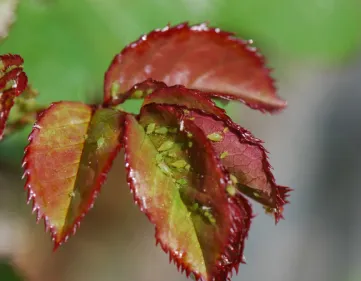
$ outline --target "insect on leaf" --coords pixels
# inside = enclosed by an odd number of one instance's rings
[[[257,139],[249,132],[236,124],[226,115],[224,110],[218,107],[210,100],[197,91],[187,89],[179,86],[161,88],[146,97],[144,101],[145,104],[151,103],[170,104],[179,106],[183,106],[183,110],[189,119],[193,121],[207,135],[208,139],[212,141],[213,146],[224,167],[231,173],[231,178],[242,193],[263,204],[267,211],[274,213],[277,222],[282,216],[283,205],[288,202],[286,198],[290,188],[277,185],[271,171],[271,167],[268,161],[267,153],[263,146],[261,141]]]
[[[151,86],[151,81],[161,81],[169,86],[180,84],[188,88],[203,90],[208,96],[231,100],[237,100],[243,102],[252,108],[270,112],[275,112],[281,110],[286,106],[286,102],[277,97],[273,80],[270,76],[270,70],[265,67],[264,59],[249,42],[236,38],[234,34],[222,31],[217,28],[211,28],[204,24],[191,26],[185,23],[176,26],[159,29],[141,37],[138,41],[131,44],[114,58],[105,76],[104,90],[105,94],[104,99],[105,103],[120,103],[129,97],[134,98],[142,98],[155,88],[159,88],[159,84]],[[140,83],[148,79],[155,79],[146,81],[150,91],[143,91],[137,92],[132,89],[133,85]]]
[[[186,270],[187,276],[191,273],[198,279],[206,281],[216,280],[225,281],[232,269],[238,266],[243,249],[243,243],[247,235],[252,214],[249,205],[240,204],[241,196],[227,193],[227,189],[232,183],[216,157],[211,143],[200,129],[190,120],[182,119],[183,112],[173,107],[152,104],[142,107],[139,120],[130,115],[126,116],[124,140],[128,178],[135,201],[156,227],[156,238],[165,252],[169,253],[170,257],[182,271]],[[167,134],[156,134],[156,127],[167,128]],[[149,126],[154,129],[148,131]]]
[[[24,160],[25,174],[27,178],[26,187],[28,191],[29,201],[33,200],[33,210],[37,212],[37,219],[44,218],[47,227],[51,232],[56,248],[65,241],[75,232],[83,217],[93,205],[96,197],[117,153],[121,146],[120,138],[122,137],[124,113],[113,109],[96,109],[84,104],[75,102],[59,102],[53,104],[41,114],[29,138],[30,142],[26,149]]]
[[[286,203],[288,203],[287,198],[290,188],[277,185],[271,171],[271,167],[268,160],[267,152],[264,148],[261,141],[253,136],[250,132],[236,124],[230,119],[222,119],[214,115],[208,114],[195,110],[190,110],[188,116],[207,136],[212,142],[214,148],[224,166],[231,174],[231,179],[241,192],[262,204],[267,212],[273,213],[277,222],[282,217],[283,208]]]

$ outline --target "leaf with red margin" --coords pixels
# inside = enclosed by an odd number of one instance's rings
[[[165,82],[168,86],[179,84],[189,88],[203,90],[207,95],[224,99],[241,101],[252,108],[270,112],[275,112],[284,109],[287,103],[277,96],[273,80],[270,76],[270,70],[265,67],[264,59],[249,42],[236,38],[234,34],[222,31],[217,28],[211,28],[204,24],[190,26],[186,23],[171,27],[167,27],[153,31],[127,46],[123,51],[114,58],[105,76],[104,91],[104,103],[109,104],[119,104],[129,97],[144,97],[147,92],[134,95],[134,91],[129,91],[134,85],[149,79]],[[156,85],[151,88],[156,88],[160,85]],[[146,84],[151,85],[150,80]]]
[[[254,137],[250,132],[236,124],[230,118],[222,119],[214,115],[195,110],[190,110],[188,117],[192,119],[197,126],[211,139],[215,150],[225,168],[236,178],[237,186],[241,192],[258,202],[264,205],[266,211],[274,214],[277,223],[283,216],[283,206],[288,203],[287,199],[288,193],[291,189],[287,187],[277,185],[271,170],[271,166],[268,160],[267,152],[262,145],[262,142]]]
[[[68,239],[76,230],[84,216],[93,205],[94,201],[121,146],[120,138],[122,138],[124,113],[113,109],[97,109],[81,103],[73,102],[60,102],[52,104],[46,111],[42,112],[29,137],[30,142],[25,151],[24,163],[25,173],[27,177],[26,187],[28,191],[28,200],[34,199],[33,211],[37,211],[37,220],[44,217],[47,230],[50,229],[56,248]]]
[[[277,222],[282,216],[283,205],[288,202],[286,198],[290,188],[277,185],[271,171],[271,167],[268,161],[267,153],[260,140],[255,138],[251,133],[234,123],[226,114],[224,110],[216,106],[214,102],[205,97],[198,91],[187,89],[181,86],[173,86],[173,87],[158,89],[144,99],[144,104],[155,103],[185,106],[190,118],[197,124],[207,136],[216,133],[219,135],[219,141],[212,141],[215,150],[225,168],[237,178],[238,182],[237,186],[241,192],[264,205],[267,211],[274,213]]]
[[[181,85],[176,85],[169,87],[163,87],[155,90],[150,94],[145,97],[143,104],[144,105],[152,103],[165,104],[173,105],[184,106],[190,109],[198,109],[208,113],[213,114],[222,118],[229,118],[226,114],[225,110],[219,107],[217,107],[215,103],[200,91],[188,89]]]
[[[238,206],[243,198],[239,194],[231,196],[226,190],[231,183],[226,172],[222,168],[215,154],[211,144],[203,133],[192,121],[187,119],[183,120],[181,112],[173,107],[153,104],[142,108],[138,122],[133,116],[126,115],[124,141],[127,173],[129,182],[136,202],[142,210],[156,227],[156,238],[164,250],[183,272],[184,269],[187,274],[193,273],[196,278],[205,281],[217,280],[225,281],[233,269],[241,262],[244,240],[247,236],[252,214],[249,205]],[[157,128],[168,128],[165,133],[157,132]]]
[[[22,68],[23,60],[19,55],[13,55],[9,54],[7,55],[1,55],[0,58],[0,141],[2,140],[4,133],[5,125],[9,115],[10,111],[14,104],[14,99],[22,93],[26,89],[27,85],[27,77]]]

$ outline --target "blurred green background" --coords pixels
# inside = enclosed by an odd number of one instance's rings
[[[25,58],[25,67],[30,83],[41,93],[39,100],[44,103],[60,100],[89,100],[102,97],[103,75],[113,57],[117,53],[127,44],[153,29],[164,26],[168,23],[175,24],[185,21],[193,23],[209,21],[211,25],[235,32],[246,39],[253,39],[267,56],[270,65],[276,68],[275,76],[280,77],[284,74],[281,66],[294,62],[311,61],[326,67],[336,67],[348,63],[360,48],[361,31],[360,0],[171,0],[26,0],[21,0],[17,13],[17,21],[13,26],[9,36],[0,46],[0,53],[19,53]],[[29,128],[0,144],[0,159],[6,159],[7,165],[19,165]],[[8,275],[8,267],[0,266],[0,281],[19,280]]]

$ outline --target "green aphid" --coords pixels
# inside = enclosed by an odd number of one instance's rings
[[[253,192],[254,197],[259,198],[262,196],[257,192]]]
[[[189,114],[190,112],[190,111],[185,109],[183,112],[186,114]]]
[[[156,124],[155,123],[151,123],[147,126],[146,131],[147,134],[152,134],[154,132]]]
[[[136,90],[132,95],[132,97],[138,99],[143,97],[143,91],[139,90]]]
[[[193,145],[193,143],[192,142],[188,142],[188,146],[190,149]]]
[[[102,137],[100,137],[97,141],[97,145],[98,149],[102,147],[103,147],[103,146],[105,143],[105,139]]]
[[[172,166],[179,169],[182,168],[184,168],[187,164],[188,163],[184,160],[178,160],[174,162],[170,165]]]
[[[198,203],[194,203],[191,207],[192,212],[193,211],[197,211],[199,208],[199,204]]]
[[[165,141],[165,143],[164,141],[158,149],[158,151],[166,151],[170,149],[174,146],[174,142],[172,141]]]
[[[119,92],[120,86],[121,85],[117,82],[113,82],[111,88],[111,94],[113,98],[116,98]]]
[[[177,155],[175,151],[171,151],[173,152],[169,152],[167,155],[168,157],[175,158],[177,157]]]
[[[232,185],[228,185],[226,188],[227,193],[231,196],[235,196],[236,192],[236,188]]]
[[[229,130],[228,126],[227,128],[226,126],[223,130],[223,133],[227,133]]]
[[[153,89],[150,89],[146,90],[146,95],[150,95],[153,91]]]
[[[163,161],[163,155],[159,153],[158,153],[155,158],[157,163],[159,163]]]
[[[207,218],[209,219],[209,220],[212,225],[215,225],[216,223],[216,221],[214,217],[212,216]]]
[[[225,158],[229,155],[228,151],[225,151],[221,153],[220,158],[220,159],[224,159]]]
[[[214,217],[209,211],[205,211],[204,214],[204,216],[208,219],[211,224],[215,224],[216,222],[215,218]]]
[[[214,133],[207,135],[207,138],[211,140],[211,141],[218,142],[223,140],[223,138],[222,134],[218,132],[214,132]]]
[[[160,127],[156,129],[155,132],[155,133],[164,135],[168,133],[168,131],[167,127]]]
[[[177,128],[170,128],[167,130],[171,133],[177,133]]]
[[[238,183],[238,179],[232,174],[230,174],[230,178],[233,184],[237,184]]]
[[[187,181],[185,178],[181,178],[176,181],[176,182],[181,185],[187,185],[188,182]]]
[[[193,136],[192,133],[188,132],[187,133],[187,137],[190,138]]]
[[[184,167],[188,172],[190,169],[190,165],[188,164]]]
[[[160,168],[163,173],[169,176],[173,175],[172,174],[172,172],[168,165],[163,162],[159,162],[161,163],[158,163],[158,167]]]

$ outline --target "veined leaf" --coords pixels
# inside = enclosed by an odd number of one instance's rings
[[[276,94],[276,90],[270,74],[270,70],[265,67],[264,59],[251,45],[251,41],[244,41],[237,38],[231,33],[222,31],[217,28],[210,28],[205,24],[190,26],[186,23],[171,27],[167,27],[153,31],[128,46],[114,58],[105,76],[104,93],[104,103],[122,103],[127,97],[137,98],[144,97],[148,92],[139,92],[135,95],[133,90],[129,91],[134,85],[151,78],[163,82],[169,86],[180,84],[188,88],[203,90],[208,96],[232,100],[239,100],[255,109],[272,112],[281,110],[286,106],[286,102],[280,99]]]
[[[125,125],[124,140],[128,178],[136,202],[142,210],[156,227],[156,238],[165,252],[169,252],[171,258],[181,269],[186,271],[187,275],[193,273],[196,278],[206,281],[216,280],[225,281],[232,269],[237,266],[241,260],[244,240],[247,236],[251,217],[251,208],[240,203],[241,198],[239,194],[231,194],[227,192],[227,188],[234,188],[227,174],[222,168],[215,154],[211,143],[204,134],[191,120],[183,119],[181,111],[170,106],[151,104],[142,108],[138,122],[134,117],[127,115]]]
[[[267,152],[262,145],[262,142],[254,137],[250,132],[236,124],[230,118],[223,119],[213,115],[194,110],[190,110],[187,115],[207,136],[212,142],[214,148],[223,165],[231,174],[231,179],[237,186],[240,191],[258,202],[264,205],[266,211],[274,214],[277,223],[282,216],[283,206],[288,202],[286,198],[290,189],[284,186],[280,186],[276,184],[268,159]]]
[[[181,86],[167,87],[156,90],[145,98],[144,104],[154,103],[167,104],[182,106],[185,113],[207,136],[212,142],[214,148],[223,165],[231,174],[233,180],[238,187],[240,191],[253,199],[263,204],[267,211],[274,213],[277,222],[282,216],[283,205],[288,202],[286,199],[289,188],[277,185],[271,171],[271,167],[268,161],[267,153],[260,140],[255,138],[251,133],[234,123],[226,114],[224,110],[218,107],[210,100],[197,91],[187,89]]]
[[[9,55],[1,55],[0,58],[0,142],[3,137],[6,122],[8,118],[11,109],[14,104],[14,99],[22,93],[26,89],[27,85],[27,77],[22,68],[23,60],[20,56],[8,54]]]
[[[26,149],[24,160],[25,174],[27,178],[26,187],[28,191],[28,197],[29,201],[33,199],[33,210],[37,212],[37,220],[44,217],[47,229],[50,229],[55,245],[55,249],[61,244],[68,239],[69,235],[75,232],[85,214],[93,205],[96,197],[105,179],[115,157],[121,145],[120,138],[122,137],[124,113],[113,109],[98,109],[78,102],[60,102],[53,104],[41,114],[29,138],[30,142]]]

